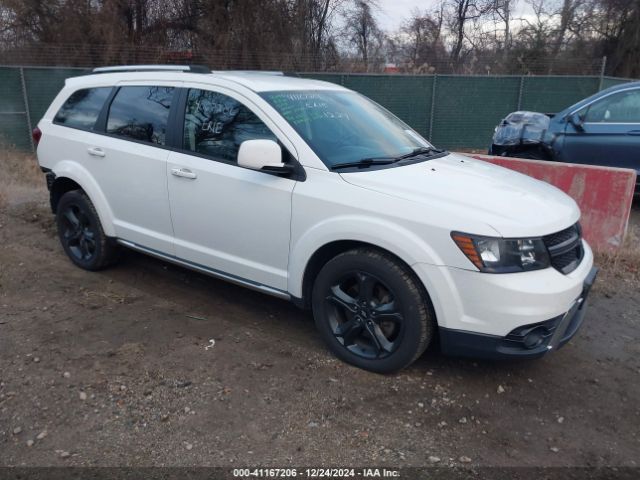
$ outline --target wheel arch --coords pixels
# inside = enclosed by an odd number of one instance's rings
[[[414,279],[428,300],[428,308],[430,308],[435,321],[437,322],[432,300],[430,295],[420,278],[411,265],[398,255],[388,249],[366,241],[358,240],[335,240],[320,246],[311,256],[305,266],[301,281],[301,293],[300,297],[294,296],[296,304],[302,308],[307,309],[311,307],[311,294],[315,279],[324,265],[333,258],[344,252],[358,248],[366,248],[379,251],[391,257],[397,262],[403,265],[413,275]]]
[[[63,195],[69,191],[76,190],[82,190],[89,198],[93,204],[99,217],[105,235],[112,237],[116,237],[113,215],[106,198],[96,182],[85,168],[74,162],[67,161],[63,161],[54,169],[55,178],[51,185],[50,196],[50,202],[53,213],[55,213],[60,199]]]
[[[56,214],[58,205],[61,198],[64,194],[70,191],[79,190],[85,190],[78,183],[71,179],[67,177],[56,177],[53,182],[50,189],[50,204],[52,213]]]

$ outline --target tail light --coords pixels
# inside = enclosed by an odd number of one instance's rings
[[[34,146],[37,147],[42,136],[42,131],[37,127],[32,130],[32,135]]]

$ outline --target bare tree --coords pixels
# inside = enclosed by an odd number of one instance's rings
[[[446,53],[442,37],[443,24],[444,18],[442,4],[440,9],[436,10],[431,14],[427,12],[422,13],[417,9],[413,10],[410,17],[403,23],[400,30],[402,42],[409,69],[415,72],[426,73],[436,64],[440,62]]]
[[[504,26],[504,32],[502,45],[503,53],[505,56],[511,46],[511,20],[516,0],[494,0],[491,6],[491,10]]]
[[[460,64],[463,48],[467,38],[466,30],[469,24],[482,18],[490,9],[490,4],[483,0],[448,0],[447,17],[448,26],[451,31],[453,38],[453,44],[450,56],[453,64],[457,66]]]
[[[209,64],[213,68],[249,68],[253,69],[381,71],[384,58],[395,60],[403,71],[418,73],[449,72],[476,73],[597,73],[599,65],[595,58],[607,56],[607,74],[640,77],[640,0],[524,0],[535,14],[519,19],[514,16],[517,0],[438,0],[436,7],[428,11],[415,9],[394,33],[386,35],[375,20],[379,6],[375,0],[139,0],[0,0],[0,63],[88,65],[136,62],[196,62]]]
[[[320,69],[323,50],[332,42],[331,33],[332,22],[335,12],[344,2],[344,0],[297,0],[296,5],[296,11],[299,24],[302,28],[299,40],[299,44],[305,46],[307,52],[311,55],[313,69]]]
[[[584,0],[562,0],[562,4],[556,14],[559,18],[559,23],[553,44],[552,53],[553,57],[556,58],[565,41],[572,24],[575,20],[578,11],[584,4]]]
[[[362,62],[364,71],[369,71],[372,59],[376,59],[382,49],[384,42],[384,36],[373,15],[372,8],[377,4],[372,0],[355,0],[353,7],[347,10],[345,17],[345,34],[349,43],[354,46]]]
[[[608,11],[610,16],[609,25],[609,32],[603,43],[603,52],[610,60],[610,65],[613,73],[626,77],[640,77],[640,3],[636,0],[602,0],[601,11]]]

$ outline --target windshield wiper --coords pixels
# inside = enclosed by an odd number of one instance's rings
[[[397,159],[393,157],[378,157],[374,158],[366,158],[355,161],[349,162],[339,163],[331,166],[332,170],[355,167],[360,168],[366,168],[373,165],[385,165],[389,164],[394,163]]]
[[[437,154],[442,153],[445,151],[434,147],[417,147],[413,151],[395,158],[396,161],[400,161],[406,159],[425,154]]]
[[[418,147],[411,152],[395,157],[380,157],[366,158],[350,162],[339,163],[331,166],[332,170],[357,167],[358,168],[366,168],[373,165],[384,165],[391,164],[420,155],[429,154],[437,154],[442,153],[445,151],[432,147]]]

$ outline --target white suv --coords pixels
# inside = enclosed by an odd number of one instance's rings
[[[172,66],[98,68],[90,75],[68,79],[34,132],[40,166],[46,173],[61,242],[69,258],[82,269],[96,270],[112,264],[121,245],[312,308],[317,327],[333,353],[345,361],[376,372],[396,371],[415,361],[438,335],[444,353],[499,358],[538,357],[572,338],[584,318],[586,295],[596,275],[591,249],[581,237],[578,208],[573,200],[553,186],[502,168],[437,149],[392,114],[361,95],[333,84],[268,73],[246,72],[212,72],[200,68]]]

